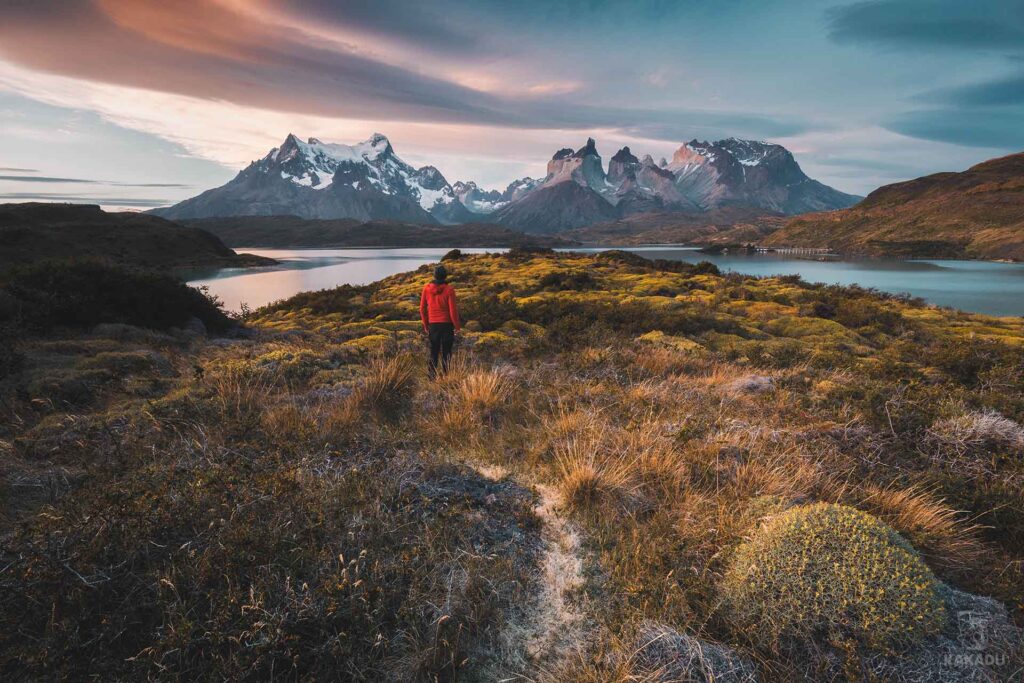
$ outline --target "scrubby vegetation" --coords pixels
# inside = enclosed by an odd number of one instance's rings
[[[357,680],[492,680],[517,677],[556,681],[709,680],[1011,680],[1022,664],[1018,623],[1024,616],[1024,442],[1024,322],[960,313],[859,289],[808,285],[795,278],[750,278],[615,252],[589,256],[517,249],[506,256],[453,256],[449,267],[462,304],[466,331],[451,372],[433,383],[427,379],[417,304],[429,267],[366,286],[303,294],[249,315],[250,335],[221,340],[107,324],[81,331],[36,331],[3,381],[1,512],[7,524],[0,561],[0,668],[7,677],[342,678]],[[990,628],[982,662],[962,640],[965,614],[982,614]]]
[[[0,314],[10,321],[38,332],[45,332],[57,327],[90,327],[103,323],[120,323],[160,330],[184,326],[194,317],[213,331],[223,331],[232,324],[215,302],[201,292],[185,285],[170,275],[118,266],[96,261],[39,261],[9,269],[0,274],[0,296],[3,302]]]
[[[731,613],[758,641],[775,649],[823,636],[839,639],[852,638],[878,649],[903,649],[942,632],[948,618],[936,578],[905,539],[870,515],[846,506],[820,503],[800,506],[773,516],[733,553],[723,581],[723,594]]]

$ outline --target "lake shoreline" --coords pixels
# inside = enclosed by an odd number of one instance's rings
[[[1024,315],[1024,265],[981,260],[925,259],[814,259],[774,252],[707,254],[692,245],[655,245],[616,247],[602,245],[563,248],[557,251],[580,254],[595,253],[618,248],[654,260],[660,259],[693,263],[709,260],[723,271],[756,277],[798,276],[807,282],[843,286],[857,286],[890,294],[919,297],[931,304],[970,312],[1002,317]],[[415,270],[426,264],[438,262],[451,248],[370,248],[259,250],[247,247],[249,251],[283,262],[267,268],[194,271],[187,281],[194,286],[204,286],[223,300],[229,310],[238,310],[242,304],[254,308],[306,291],[329,289],[344,284],[365,285],[399,273]],[[465,253],[499,253],[506,248],[459,248]]]

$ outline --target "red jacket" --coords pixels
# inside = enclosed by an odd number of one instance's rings
[[[457,332],[462,328],[458,313],[454,288],[447,284],[439,284],[432,282],[426,285],[422,292],[420,306],[420,314],[424,329],[428,328],[428,323],[452,323]]]

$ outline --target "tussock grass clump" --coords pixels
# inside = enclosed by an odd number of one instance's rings
[[[936,422],[929,431],[930,440],[943,451],[956,456],[999,450],[1017,452],[1024,452],[1024,427],[1013,420],[1007,418],[994,410],[968,412],[956,417]]]
[[[491,414],[508,400],[513,388],[508,374],[499,370],[477,370],[465,374],[453,387],[456,401],[475,414],[486,416]]]
[[[339,400],[325,402],[320,407],[322,429],[331,438],[345,440],[366,427],[376,418],[389,420],[406,410],[414,392],[416,381],[414,360],[408,353],[391,356],[372,356],[361,380],[350,393]]]
[[[620,459],[611,455],[602,455],[597,443],[584,439],[571,439],[555,447],[555,461],[559,489],[567,506],[581,510],[598,509],[608,506],[617,507],[628,501],[634,492],[632,463]]]
[[[413,358],[407,353],[393,356],[374,356],[368,364],[366,375],[351,396],[349,400],[366,408],[377,412],[386,414],[394,412],[410,399],[415,382]]]
[[[912,548],[900,535],[871,515],[846,506],[822,503],[796,507],[766,521],[735,553],[722,581],[722,593],[733,618],[751,640],[774,650],[786,646],[789,639],[806,644],[822,637],[840,641],[851,639],[857,644],[884,651],[909,645],[940,633],[947,622],[946,608],[940,594],[940,583]]]
[[[279,382],[279,378],[276,373],[266,372],[254,372],[249,364],[242,362],[226,363],[208,378],[212,389],[212,400],[216,412],[222,419],[226,418],[234,421],[244,429],[250,428],[258,422],[262,413],[267,396],[275,390]]]

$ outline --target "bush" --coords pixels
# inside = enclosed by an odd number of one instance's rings
[[[943,631],[948,616],[940,592],[941,585],[911,546],[899,534],[872,516],[847,506],[820,503],[795,507],[765,522],[735,553],[722,583],[724,598],[739,626],[747,629],[753,641],[776,649],[789,638],[805,644],[822,637],[840,641],[849,640],[872,649],[887,651],[913,644]]]
[[[1018,362],[1021,354],[1019,350],[1013,350],[1001,343],[982,339],[955,339],[926,347],[922,360],[946,372],[954,381],[969,387],[978,385],[985,373],[1005,363]]]
[[[709,275],[720,276],[721,272],[717,265],[708,261],[700,261],[694,265],[691,272],[695,275]]]
[[[27,327],[44,332],[57,327],[90,327],[103,323],[122,323],[161,330],[183,326],[192,318],[198,318],[211,331],[224,331],[233,325],[218,303],[203,292],[191,287],[168,275],[87,261],[44,261],[12,269],[4,276],[3,289],[17,304],[17,313]]]
[[[840,300],[835,307],[835,320],[849,329],[870,329],[892,335],[898,335],[906,325],[902,315],[898,312],[863,298],[845,298]]]
[[[539,286],[543,289],[551,291],[582,291],[595,289],[598,285],[597,281],[587,272],[583,270],[565,270],[548,273],[539,280]]]
[[[526,246],[515,246],[504,253],[505,258],[510,260],[521,261],[528,260],[540,256],[555,256],[555,251],[548,247]]]

